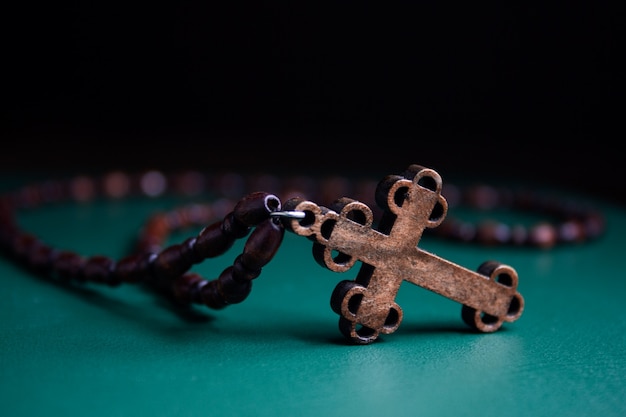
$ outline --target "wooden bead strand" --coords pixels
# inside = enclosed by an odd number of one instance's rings
[[[241,302],[249,294],[252,283],[275,254],[283,238],[282,223],[270,217],[270,213],[281,209],[279,195],[286,199],[298,197],[330,206],[336,198],[352,196],[371,208],[376,223],[382,213],[373,199],[378,181],[370,179],[325,178],[317,181],[311,177],[293,176],[282,178],[270,175],[206,174],[196,171],[173,173],[169,175],[154,170],[136,174],[114,171],[98,176],[78,176],[65,180],[26,185],[15,191],[0,196],[0,251],[34,273],[62,281],[91,282],[113,286],[125,283],[145,283],[171,296],[179,302],[203,304],[213,308],[222,308],[229,304]],[[157,213],[147,220],[137,240],[135,251],[119,260],[100,255],[86,257],[72,251],[55,248],[18,226],[15,216],[16,212],[67,201],[86,203],[102,198],[115,200],[138,195],[147,198],[157,198],[167,193],[189,199],[207,195],[213,200],[210,204],[190,204],[165,213]],[[545,198],[528,191],[517,192],[482,185],[461,189],[449,183],[441,190],[450,207],[449,214],[458,204],[486,210],[500,208],[543,215],[547,220],[530,227],[510,225],[492,221],[479,224],[461,221],[449,215],[439,227],[425,230],[428,234],[453,240],[486,245],[510,245],[536,247],[546,249],[558,244],[577,243],[599,238],[605,230],[604,216],[599,211],[561,200]],[[236,241],[249,235],[243,251],[216,279],[206,280],[189,270],[205,259],[223,255]],[[172,232],[191,227],[203,227],[199,233],[181,243],[164,246]],[[247,194],[244,198],[235,203],[236,197]],[[260,189],[265,192],[250,192]]]
[[[462,189],[452,184],[444,185],[443,193],[451,209],[462,206],[485,212],[497,209],[505,209],[509,211],[544,216],[545,219],[529,227],[519,224],[511,225],[491,219],[476,224],[449,217],[437,228],[428,230],[428,233],[447,239],[490,246],[505,245],[536,247],[548,250],[558,244],[567,244],[578,243],[599,238],[603,234],[605,227],[604,216],[596,209],[577,204],[566,200],[543,196],[525,189],[514,190],[494,187],[486,185],[476,185]]]
[[[12,194],[0,196],[0,250],[36,274],[63,281],[90,282],[114,286],[123,283],[145,283],[181,302],[201,303],[213,308],[222,308],[226,305],[242,301],[249,294],[252,280],[258,277],[262,267],[272,259],[282,241],[284,230],[278,220],[270,218],[271,212],[280,210],[281,202],[275,195],[264,192],[253,192],[241,199],[230,212],[224,213],[223,220],[208,225],[195,237],[188,238],[184,242],[162,248],[172,231],[205,224],[217,214],[222,214],[228,203],[220,199],[215,206],[195,204],[151,217],[138,240],[137,252],[117,261],[109,257],[100,255],[85,257],[70,250],[57,250],[19,228],[15,219],[15,211],[22,209],[33,209],[47,203],[57,203],[69,198],[79,202],[91,201],[101,194],[108,198],[123,198],[140,190],[145,196],[154,197],[165,192],[166,177],[152,172],[147,176],[136,178],[118,172],[105,175],[99,181],[86,177],[77,177],[67,182],[48,182],[24,187]],[[206,281],[196,273],[187,273],[191,267],[205,259],[224,254],[236,240],[247,236],[255,228],[244,248],[244,252],[236,258],[233,266],[226,269],[216,280]],[[185,187],[184,191],[198,192],[197,187]]]

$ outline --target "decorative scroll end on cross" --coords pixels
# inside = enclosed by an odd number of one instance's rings
[[[482,332],[495,332],[503,323],[517,320],[523,311],[524,300],[517,290],[518,276],[513,268],[493,261],[485,262],[474,272],[417,248],[424,229],[440,226],[447,213],[447,202],[441,194],[442,182],[438,172],[418,165],[411,165],[402,176],[390,175],[380,181],[376,190],[376,202],[383,210],[383,215],[374,230],[372,211],[366,204],[345,197],[337,200],[329,209],[306,200],[294,199],[285,202],[285,210],[304,212],[304,218],[286,221],[287,230],[314,240],[313,255],[319,264],[335,272],[346,272],[359,260],[362,264],[356,279],[339,282],[331,297],[331,307],[339,316],[339,330],[351,341],[358,344],[369,344],[378,338],[379,334],[389,334],[395,332],[402,321],[403,313],[395,298],[401,283],[406,280],[463,304],[462,319],[471,327]]]

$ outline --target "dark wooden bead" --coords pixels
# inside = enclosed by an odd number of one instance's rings
[[[261,268],[250,269],[242,262],[242,258],[243,254],[239,254],[233,263],[233,278],[238,281],[250,281],[257,278],[261,272]]]
[[[76,280],[83,281],[82,273],[84,265],[84,259],[79,255],[73,252],[67,251],[61,251],[53,262],[53,271],[56,272],[57,277],[62,280]]]
[[[195,273],[188,273],[176,278],[172,284],[172,293],[175,300],[181,303],[186,304],[194,302],[200,302],[200,288],[206,284],[206,281],[199,275]]]
[[[221,224],[222,230],[225,234],[233,236],[235,239],[242,238],[248,235],[251,229],[250,227],[236,219],[233,212],[231,212],[225,216]]]
[[[193,249],[199,259],[212,258],[220,255],[227,251],[233,244],[235,240],[235,237],[226,233],[222,230],[222,226],[221,222],[216,222],[204,228],[197,237]]]
[[[255,226],[264,220],[269,219],[269,212],[280,210],[281,206],[281,202],[275,195],[264,192],[254,192],[244,197],[238,202],[233,210],[234,219],[246,226]]]
[[[47,275],[51,272],[52,268],[53,262],[57,253],[53,248],[41,242],[39,242],[36,247],[31,250],[29,255],[28,262],[31,268],[36,272],[43,275]]]
[[[114,266],[115,262],[110,258],[103,256],[94,256],[86,259],[83,269],[83,275],[86,280],[98,283],[105,283],[114,286],[122,282],[117,275],[113,274]]]
[[[0,249],[6,250],[10,253],[14,252],[13,251],[12,244],[17,237],[20,233],[20,230],[13,223],[9,222],[5,222],[0,219]]]
[[[218,289],[218,280],[211,280],[205,285],[200,289],[200,296],[203,304],[211,308],[216,309],[221,309],[227,306],[227,303],[223,297],[220,293]]]
[[[12,248],[14,257],[20,261],[24,262],[28,260],[31,250],[37,246],[38,242],[37,238],[32,235],[25,233],[18,233],[14,238],[12,244]]]
[[[114,273],[121,282],[134,283],[145,281],[151,276],[152,270],[152,265],[157,256],[155,253],[149,253],[145,254],[137,254],[128,256],[122,259],[115,264]]]
[[[276,223],[271,219],[267,219],[256,227],[246,242],[242,255],[241,262],[245,265],[247,269],[253,270],[262,268],[273,258],[281,244],[284,236],[284,229],[281,225]]]
[[[218,285],[217,287],[220,294],[226,303],[233,304],[243,301],[250,293],[252,285],[252,281],[238,281],[233,278],[233,267],[227,267],[218,278]]]
[[[188,257],[184,256],[185,252],[185,246],[180,244],[176,244],[165,249],[156,256],[158,257],[154,260],[153,269],[155,276],[159,279],[163,279],[167,280],[175,278],[183,274],[190,268],[192,264]]]
[[[184,241],[181,245],[181,256],[185,259],[192,264],[200,263],[204,258],[200,256],[195,249],[195,245],[198,237],[191,237]]]

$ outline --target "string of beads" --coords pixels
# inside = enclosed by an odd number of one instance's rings
[[[68,179],[30,184],[0,196],[0,251],[37,274],[64,281],[93,282],[115,286],[124,283],[146,283],[183,304],[196,303],[217,309],[243,301],[251,291],[252,283],[260,274],[263,267],[273,258],[283,239],[284,229],[280,221],[269,214],[281,210],[280,194],[283,198],[302,197],[328,206],[338,197],[349,196],[368,205],[377,220],[382,212],[373,201],[378,181],[366,179],[294,177],[282,178],[268,175],[206,174],[194,171],[166,175],[158,171],[130,174],[116,171],[93,177],[79,176]],[[157,213],[147,220],[137,241],[136,251],[118,261],[104,255],[84,256],[73,251],[58,249],[19,227],[16,212],[65,201],[84,203],[100,198],[119,199],[134,195],[157,198],[165,194],[173,194],[188,198],[210,197],[211,203],[185,205],[165,213]],[[549,248],[557,244],[581,242],[597,238],[604,232],[604,218],[600,212],[568,201],[542,197],[527,191],[516,192],[482,185],[463,189],[445,183],[443,193],[451,209],[462,204],[485,210],[501,207],[547,216],[551,219],[530,227],[491,221],[475,224],[458,220],[450,216],[438,227],[427,231],[436,236],[459,241],[490,245],[510,245]],[[208,280],[188,270],[205,259],[220,256],[230,249],[236,240],[248,236],[242,253],[216,279]],[[199,234],[180,243],[164,247],[170,235],[175,230],[205,226]],[[236,203],[236,197],[246,195]]]

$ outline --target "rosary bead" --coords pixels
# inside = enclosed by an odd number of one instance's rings
[[[87,259],[84,265],[83,274],[85,280],[92,281],[98,283],[104,283],[115,286],[121,283],[120,278],[113,273],[115,262],[110,258],[103,256],[94,256]]]
[[[235,239],[242,238],[248,235],[250,231],[250,227],[236,219],[234,212],[231,212],[225,216],[221,224],[223,232],[229,235],[232,235]]]
[[[246,243],[241,257],[241,261],[247,269],[251,270],[260,269],[268,263],[273,258],[281,244],[284,236],[284,228],[279,224],[275,223],[272,219],[268,219],[257,226],[251,234]]]
[[[17,237],[20,233],[19,229],[8,219],[4,219],[0,216],[0,249],[11,251],[13,250],[12,243]]]
[[[186,245],[176,244],[165,249],[158,254],[153,264],[153,269],[157,279],[167,280],[175,278],[183,274],[190,268],[192,264],[189,258],[184,256]]]
[[[29,265],[34,271],[44,275],[48,275],[51,271],[54,259],[56,252],[53,248],[41,242],[39,242],[30,252],[28,260]]]
[[[217,288],[219,293],[227,304],[234,304],[243,301],[250,293],[252,285],[252,281],[238,281],[233,278],[233,268],[232,266],[225,269],[220,275],[217,281],[218,283]]]
[[[218,289],[218,279],[209,281],[206,285],[201,287],[200,292],[200,296],[202,303],[209,307],[213,309],[221,309],[227,306],[227,302],[223,298]]]
[[[234,236],[227,234],[223,231],[221,222],[216,222],[204,228],[197,237],[193,248],[198,258],[212,258],[222,254],[228,250],[233,244],[235,240]]]
[[[242,261],[243,254],[239,254],[233,263],[233,278],[238,281],[250,281],[257,278],[261,272],[261,268],[251,269],[246,266]]]
[[[234,218],[240,223],[249,227],[255,226],[269,217],[269,212],[280,210],[281,206],[280,200],[274,195],[264,192],[254,192],[246,196],[239,201],[234,208],[233,211]]]
[[[31,250],[36,246],[38,242],[36,238],[29,234],[22,233],[20,234],[16,234],[13,240],[12,245],[13,254],[15,258],[23,262],[28,260]]]
[[[140,282],[145,280],[151,275],[152,265],[157,256],[155,253],[142,253],[128,256],[122,259],[115,264],[114,273],[121,282],[134,283]]]
[[[208,282],[199,275],[194,273],[189,273],[181,276],[174,280],[172,284],[172,293],[176,301],[185,304],[196,302],[200,302],[200,289]]]
[[[163,215],[155,215],[148,221],[143,232],[144,235],[147,239],[160,242],[164,240],[171,230],[167,217]]]
[[[67,251],[61,251],[53,262],[53,269],[57,274],[58,278],[62,280],[76,280],[83,281],[82,273],[84,265],[84,259],[79,255],[73,252]]]
[[[197,237],[192,237],[185,240],[181,245],[181,256],[186,259],[192,264],[196,264],[202,261],[204,258],[198,255],[197,251],[195,250],[195,246],[197,241]]]

